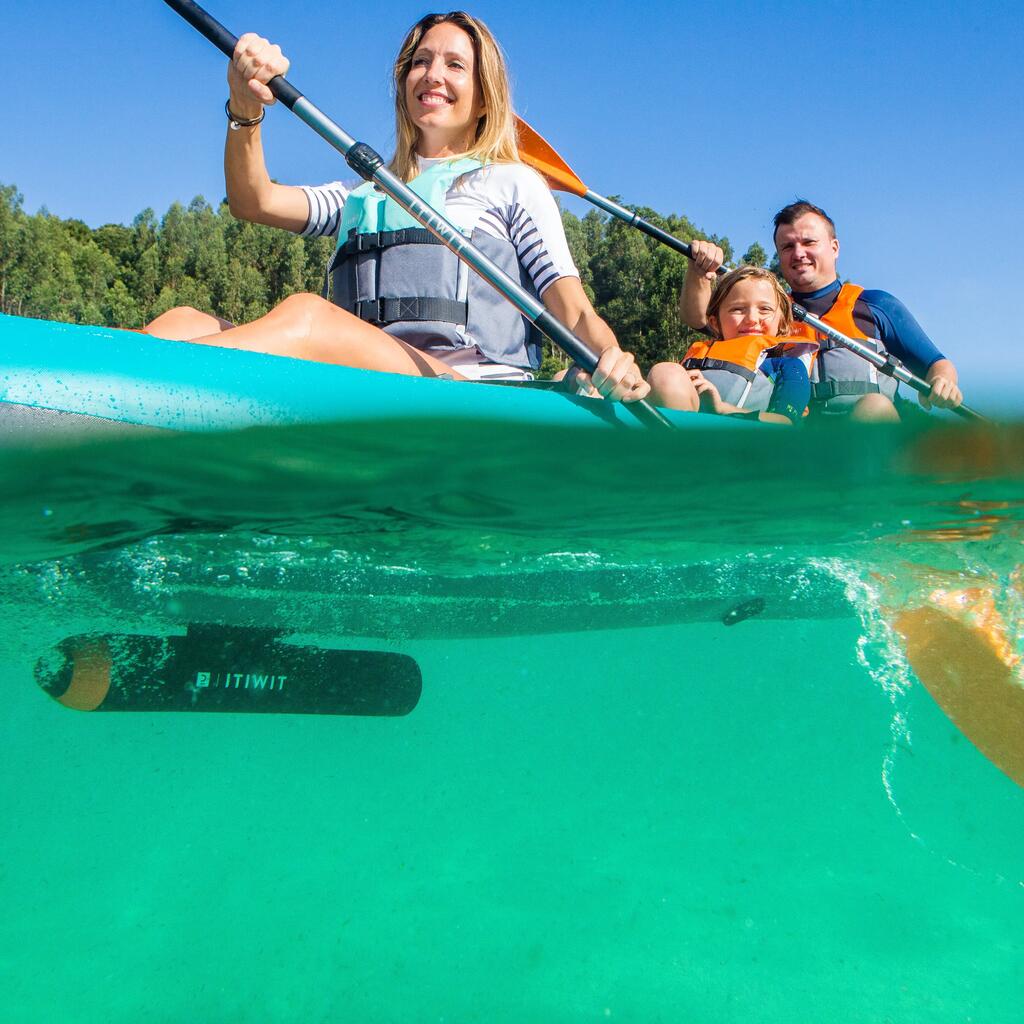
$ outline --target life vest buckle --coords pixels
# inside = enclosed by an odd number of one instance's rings
[[[353,250],[357,253],[361,253],[374,250],[380,248],[380,232],[373,232],[371,233],[355,234]]]

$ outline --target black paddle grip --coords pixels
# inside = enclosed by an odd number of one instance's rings
[[[165,0],[163,1],[226,55],[229,59],[233,57],[238,38],[204,9],[192,0]],[[268,87],[277,99],[291,109],[303,95],[284,78],[279,76],[270,80]]]
[[[165,3],[196,29],[230,58],[233,56],[238,39],[206,11],[191,0],[165,0]]]

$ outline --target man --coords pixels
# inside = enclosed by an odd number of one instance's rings
[[[839,283],[836,268],[840,247],[833,222],[821,208],[800,199],[779,211],[774,218],[776,247],[781,273],[791,288],[794,301],[847,336],[864,342],[883,354],[889,352],[932,386],[929,394],[919,396],[923,407],[953,408],[962,402],[955,365],[942,355],[904,305],[890,293]],[[888,421],[899,420],[896,382],[850,351],[819,338],[821,346],[811,368],[812,394],[811,413],[848,414],[859,420]],[[687,275],[679,307],[684,321],[697,329],[706,325],[705,313],[717,269],[723,262],[722,250],[710,242],[693,242],[694,267]],[[805,325],[798,325],[801,335],[811,338],[818,336]]]

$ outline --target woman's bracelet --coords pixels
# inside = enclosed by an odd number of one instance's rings
[[[230,130],[236,131],[244,127],[252,127],[261,123],[265,116],[266,108],[264,107],[256,118],[248,119],[244,119],[239,117],[232,112],[229,107],[230,99],[225,101],[225,112],[229,122],[229,126]]]

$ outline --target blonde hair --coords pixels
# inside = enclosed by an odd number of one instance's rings
[[[772,286],[781,315],[777,337],[785,337],[789,335],[794,322],[792,300],[774,273],[765,268],[749,265],[744,265],[731,271],[719,279],[708,306],[706,314],[709,323],[712,316],[718,317],[718,311],[733,288],[741,282],[750,279],[768,281]]]
[[[404,180],[409,181],[420,172],[415,148],[420,138],[418,130],[406,108],[405,86],[414,56],[426,32],[437,25],[445,23],[453,24],[465,31],[472,41],[475,60],[475,76],[478,83],[485,112],[478,121],[474,143],[464,155],[482,162],[517,162],[519,158],[516,129],[508,77],[504,56],[495,38],[484,23],[463,11],[427,14],[410,29],[395,60],[393,77],[396,118],[396,152],[390,164],[391,170]]]

